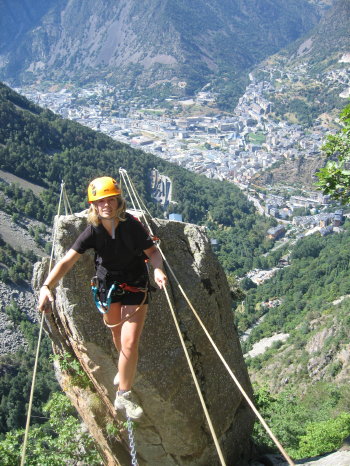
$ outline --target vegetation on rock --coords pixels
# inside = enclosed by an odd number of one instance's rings
[[[335,199],[339,200],[344,204],[349,204],[350,200],[350,104],[341,112],[340,119],[343,124],[343,128],[335,135],[329,135],[326,142],[323,147],[328,159],[326,166],[319,171],[317,175],[319,179],[318,187],[323,190],[324,194],[329,194]]]

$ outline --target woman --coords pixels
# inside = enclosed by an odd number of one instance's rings
[[[162,257],[140,222],[126,212],[126,206],[117,182],[112,177],[100,177],[91,182],[88,189],[88,200],[90,204],[88,215],[89,226],[81,233],[65,256],[58,262],[49,274],[40,291],[39,310],[44,311],[48,309],[53,298],[51,291],[62,277],[69,271],[87,249],[93,248],[95,252],[96,272],[100,296],[103,306],[105,324],[111,328],[114,343],[119,353],[118,371],[114,384],[119,385],[114,405],[116,409],[124,411],[126,415],[132,419],[138,419],[143,413],[142,408],[132,400],[131,389],[135,376],[138,357],[138,346],[147,311],[148,274],[144,258],[147,256],[154,269],[154,279],[159,288],[165,286],[167,278],[162,269]],[[110,299],[106,300],[109,292]]]

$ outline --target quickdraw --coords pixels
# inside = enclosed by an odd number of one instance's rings
[[[113,283],[108,292],[107,295],[106,301],[100,301],[99,297],[98,279],[95,275],[91,280],[91,289],[92,291],[95,304],[100,313],[105,314],[109,312],[110,307],[112,298],[112,294],[116,287],[117,286]]]

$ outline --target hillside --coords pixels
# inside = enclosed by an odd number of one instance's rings
[[[318,154],[318,157],[308,158],[301,156],[297,161],[293,160],[282,161],[277,167],[271,167],[270,169],[256,175],[253,179],[253,183],[258,186],[263,187],[270,186],[281,187],[284,185],[298,187],[305,189],[315,190],[315,184],[318,180],[315,174],[318,170],[324,166],[326,158],[324,154]]]
[[[189,93],[203,85],[215,76],[225,80],[230,74],[237,77],[265,58],[303,35],[317,23],[323,8],[305,0],[250,1],[236,0],[197,0],[193,2],[152,0],[145,3],[134,0],[115,2],[111,0],[98,1],[86,0],[83,8],[78,0],[54,0],[32,4],[22,0],[15,5],[10,2],[3,3],[1,14],[0,79],[15,83],[40,79],[50,79],[55,82],[70,80],[82,82],[105,79],[109,81],[134,87],[141,85],[146,87],[169,82],[172,92],[179,92],[185,85],[185,92]]]
[[[350,325],[349,314],[350,294],[349,267],[350,225],[347,220],[341,233],[322,238],[317,234],[299,239],[292,250],[289,265],[281,269],[269,280],[257,287],[248,290],[244,302],[236,311],[237,327],[244,333],[249,327],[251,331],[243,346],[250,376],[258,391],[263,412],[286,446],[295,458],[302,458],[305,454],[305,446],[312,444],[311,437],[305,441],[307,423],[311,422],[315,425],[312,438],[322,443],[331,424],[344,415],[349,416],[349,392],[350,368],[349,351]],[[324,443],[318,454],[332,451]],[[349,436],[350,425],[346,431]],[[266,341],[266,348],[261,346]]]
[[[346,103],[346,99],[349,94],[350,83],[348,73],[350,58],[350,37],[349,33],[350,23],[350,3],[346,0],[337,0],[334,5],[325,15],[317,26],[306,35],[279,53],[270,57],[258,67],[254,73],[256,78],[266,78],[275,86],[275,95],[273,99],[273,111],[276,117],[294,122],[298,121],[304,125],[311,126],[318,121],[327,120],[327,115],[335,116]]]
[[[284,184],[302,186],[312,189],[312,185],[316,181],[314,173],[324,165],[325,158],[319,150],[326,135],[324,128],[328,128],[328,134],[339,130],[339,113],[347,103],[350,96],[349,66],[350,62],[350,3],[346,0],[337,0],[317,26],[304,37],[277,54],[270,57],[256,68],[251,75],[256,88],[264,82],[269,83],[268,92],[261,95],[270,101],[271,109],[269,120],[291,125],[301,130],[303,135],[309,138],[310,146],[307,152],[303,151],[303,142],[294,146],[298,154],[294,161],[281,159],[280,163],[255,177],[254,183],[260,186]]]
[[[0,120],[7,123],[0,128],[0,169],[13,174],[45,188],[39,199],[28,190],[24,191],[14,185],[5,184],[0,187],[8,199],[0,208],[10,214],[24,214],[37,220],[50,224],[56,209],[61,182],[65,181],[72,208],[78,211],[86,208],[86,186],[94,177],[108,173],[117,176],[119,167],[126,169],[137,187],[142,197],[154,214],[164,216],[163,210],[152,201],[151,195],[150,172],[154,166],[173,181],[173,197],[175,209],[183,215],[184,221],[200,224],[210,224],[210,234],[215,237],[216,231],[223,228],[221,246],[231,253],[233,263],[228,264],[230,271],[236,268],[248,270],[253,259],[254,250],[266,251],[270,247],[267,243],[262,246],[265,232],[272,222],[255,216],[255,209],[238,188],[231,183],[214,180],[198,175],[139,150],[133,149],[106,136],[75,123],[61,118],[46,110],[42,110],[14,92],[4,85],[0,85]],[[243,257],[237,252],[242,241],[249,252],[247,257]],[[247,239],[244,230],[249,226],[252,234]]]
[[[245,328],[264,314],[264,320],[252,330],[245,344],[247,351],[254,342],[277,333],[286,333],[289,337],[285,344],[279,344],[271,354],[263,356],[264,364],[258,364],[259,356],[252,359],[252,367],[258,368],[256,378],[264,365],[263,373],[269,373],[269,384],[274,391],[278,391],[287,383],[298,384],[300,389],[305,385],[319,380],[337,382],[341,385],[349,382],[350,372],[349,361],[341,355],[346,348],[350,333],[349,320],[347,316],[350,288],[348,256],[350,241],[350,225],[347,221],[342,232],[329,237],[322,237],[316,234],[299,239],[292,250],[290,265],[278,271],[275,276],[258,287],[248,291],[243,313],[238,316],[239,326]],[[284,353],[290,358],[292,353],[293,365],[280,356]],[[266,303],[273,299],[277,305],[270,308]],[[279,364],[279,370],[271,370],[271,364]],[[274,359],[274,352],[278,353],[278,358]]]

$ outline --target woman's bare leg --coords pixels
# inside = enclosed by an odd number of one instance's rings
[[[144,304],[132,317],[121,325],[121,333],[120,337],[121,347],[118,366],[119,374],[119,390],[130,390],[134,381],[138,359],[138,353],[139,343],[144,324],[148,306]],[[123,305],[121,311],[122,320],[123,319],[134,312],[138,306],[136,305]]]
[[[112,303],[108,313],[104,314],[104,318],[105,322],[109,325],[113,325],[118,324],[121,320],[121,303]],[[114,344],[120,354],[121,348],[121,325],[111,328],[112,336]]]
[[[144,324],[148,306],[144,304],[130,319],[115,327],[111,328],[112,335],[114,344],[119,353],[118,371],[119,373],[119,390],[130,390],[135,377],[138,358],[138,351],[139,343]],[[118,323],[123,319],[132,314],[139,305],[121,305],[121,303],[112,303],[109,312],[104,315],[105,322],[109,325],[113,325]]]

